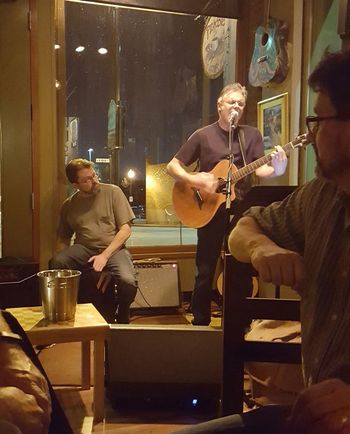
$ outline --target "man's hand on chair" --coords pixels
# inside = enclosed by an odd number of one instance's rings
[[[282,248],[273,243],[260,246],[258,246],[252,251],[251,260],[252,265],[258,272],[261,279],[266,282],[270,282],[276,285],[284,285],[292,287],[295,290],[300,293],[302,290],[305,274],[303,258],[296,252]]]

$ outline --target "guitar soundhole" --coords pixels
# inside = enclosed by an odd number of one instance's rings
[[[267,44],[269,37],[268,33],[265,32],[262,36],[262,37],[261,41],[263,46],[265,46]]]
[[[221,178],[218,178],[219,183],[218,185],[218,189],[217,187],[216,193],[221,193],[225,194],[227,190],[226,187],[226,181],[225,179],[220,177]]]

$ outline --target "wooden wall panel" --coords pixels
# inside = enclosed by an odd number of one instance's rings
[[[2,256],[32,257],[32,170],[31,135],[31,99],[30,76],[30,42],[28,24],[28,18],[29,4],[28,0],[0,3],[0,112],[2,128],[1,188],[2,204]]]

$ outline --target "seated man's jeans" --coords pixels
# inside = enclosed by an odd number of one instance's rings
[[[116,313],[116,320],[120,323],[128,323],[130,306],[136,296],[137,288],[137,282],[131,256],[129,252],[126,248],[122,248],[114,253],[108,260],[104,270],[110,272],[117,284]],[[88,248],[79,244],[74,244],[57,253],[49,262],[49,269],[77,269],[82,271],[92,268],[88,260],[93,256],[98,255],[101,251]]]
[[[191,426],[175,432],[174,434],[287,434],[286,424],[286,420],[290,412],[290,407],[277,405],[268,405],[239,415],[239,414],[227,416]]]

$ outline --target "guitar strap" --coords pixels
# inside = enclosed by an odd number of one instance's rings
[[[242,157],[244,166],[248,165],[247,164],[246,162],[245,151],[245,141],[244,132],[242,128],[238,127],[238,140]]]

